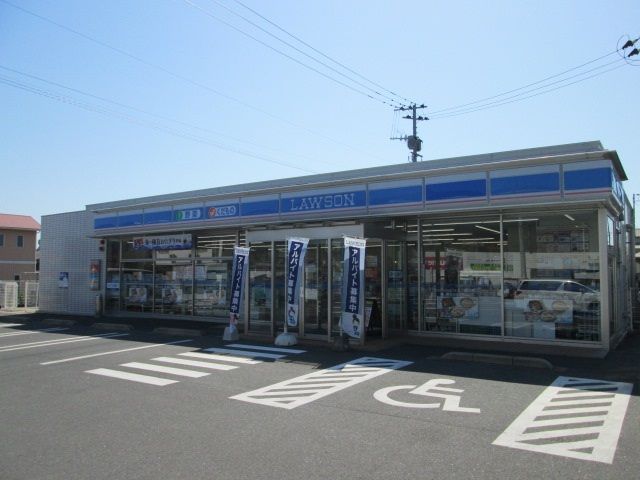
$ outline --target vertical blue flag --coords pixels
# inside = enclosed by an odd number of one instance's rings
[[[304,265],[304,259],[309,240],[306,238],[288,238],[288,251],[286,271],[286,311],[285,313],[287,326],[294,327],[298,326],[299,295],[300,287],[299,283],[300,272]]]
[[[250,248],[238,247],[234,247],[234,253],[231,288],[230,311],[230,325],[232,328],[236,326],[238,322],[241,305],[242,294],[245,276],[248,269],[249,257]]]
[[[350,336],[356,338],[361,338],[362,330],[365,326],[364,321],[364,298],[363,293],[364,271],[364,267],[366,240],[347,237],[344,237],[344,244],[343,292],[343,309],[341,317],[341,327],[344,332]]]

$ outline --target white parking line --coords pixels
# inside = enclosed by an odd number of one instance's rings
[[[185,356],[196,358],[207,359],[223,361],[233,363],[253,365],[263,363],[262,361],[258,360],[253,360],[248,358],[240,357],[236,357],[232,355],[217,355],[212,353],[190,352],[185,352],[178,355]]]
[[[248,350],[269,351],[281,353],[296,354],[300,354],[307,352],[304,350],[295,349],[272,347],[260,346],[256,345],[238,344],[228,344],[227,347],[231,347]]]
[[[113,338],[117,337],[128,336],[128,333],[106,333],[108,334],[103,334],[91,336],[85,336],[40,342],[31,342],[31,343],[8,346],[0,348],[0,353],[18,350],[52,346],[91,340],[99,340],[107,338]]]
[[[159,386],[163,386],[179,382],[176,380],[172,380],[156,377],[114,370],[103,368],[96,369],[87,371],[85,372],[88,373],[104,376],[132,381]]]
[[[160,346],[178,344],[185,343],[193,341],[193,339],[187,339],[185,340],[180,340],[171,342],[156,344],[117,350],[86,355],[68,358],[45,362],[40,363],[40,365],[49,365],[73,361],[96,357],[106,355],[116,354],[125,352],[138,350],[158,347]]]
[[[40,333],[53,332],[69,330],[69,328],[55,327],[57,328],[51,328],[39,330],[16,331],[10,333],[6,333],[0,334],[0,338],[23,335]]]
[[[169,367],[158,365],[149,364],[138,362],[131,362],[120,365],[124,367],[133,368],[157,372],[162,373],[166,373],[181,376],[193,378],[198,378],[210,375],[210,372],[201,372],[177,368],[173,367]]]
[[[225,371],[232,370],[238,368],[238,366],[230,365],[226,365],[210,362],[183,359],[179,358],[165,357],[158,357],[151,360],[187,366],[199,367],[217,370],[221,370]]]
[[[263,358],[280,359],[286,357],[286,355],[279,354],[265,353],[259,352],[243,351],[235,349],[215,348],[204,349],[205,352],[209,352],[227,354],[232,354],[246,357],[255,358]]]
[[[0,324],[0,328],[5,327],[15,327],[22,326],[25,324],[12,323],[9,323],[5,324]]]

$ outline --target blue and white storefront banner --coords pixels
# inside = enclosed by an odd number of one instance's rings
[[[361,338],[363,328],[365,328],[364,315],[364,297],[363,293],[366,240],[347,237],[344,237],[344,244],[343,293],[344,308],[341,316],[341,327],[343,331],[350,336],[356,338]]]
[[[469,172],[448,174],[439,170],[425,174],[416,173],[415,178],[362,180],[352,184],[272,192],[249,192],[225,199],[187,203],[187,199],[177,200],[175,204],[143,208],[124,208],[106,213],[97,213],[94,219],[94,231],[155,232],[158,226],[165,231],[172,227],[178,230],[192,227],[223,225],[245,225],[249,222],[282,221],[300,218],[339,218],[399,211],[422,213],[426,207],[441,210],[468,206],[491,205],[521,205],[524,199],[533,202],[565,199],[608,199],[612,195],[623,204],[623,188],[610,159],[550,164],[513,168],[495,168]]]
[[[192,234],[181,234],[179,235],[147,236],[133,238],[133,250],[139,250],[143,249],[148,250],[183,250],[192,248]]]
[[[300,284],[299,280],[302,269],[304,265],[304,260],[309,240],[308,238],[299,238],[296,237],[288,239],[288,251],[286,271],[287,271],[286,308],[286,325],[290,327],[296,327],[298,324],[299,298]]]
[[[232,277],[230,307],[230,327],[233,329],[237,325],[239,317],[245,276],[249,266],[249,256],[250,248],[240,247],[235,246],[234,251]]]

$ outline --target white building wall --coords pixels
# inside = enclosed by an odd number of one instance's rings
[[[93,233],[93,213],[85,211],[80,211],[46,216],[42,216],[42,231],[40,245],[40,288],[39,307],[42,312],[82,315],[93,315],[95,311],[95,298],[99,292],[90,290],[90,262],[94,259],[101,259],[102,271],[100,276],[104,278],[105,253],[99,250],[99,240],[90,237]],[[59,287],[59,276],[61,272],[69,272],[68,288]],[[101,278],[101,287],[104,279]]]

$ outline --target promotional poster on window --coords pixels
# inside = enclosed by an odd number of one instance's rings
[[[364,282],[364,273],[366,240],[347,237],[345,237],[344,242],[343,292],[344,303],[341,318],[341,327],[344,332],[351,337],[356,338],[361,338],[363,328],[365,328],[363,288]]]
[[[569,299],[559,298],[545,298],[542,295],[536,298],[530,297],[515,300],[517,307],[523,310],[525,320],[535,322],[551,322],[565,324],[573,324],[573,312],[574,308],[573,301]]]
[[[242,295],[245,276],[249,265],[249,248],[235,246],[234,249],[234,253],[231,288],[230,311],[230,328],[236,328],[238,321],[240,312]]]
[[[474,321],[478,320],[479,316],[478,297],[469,295],[461,296],[445,296],[438,296],[438,303],[439,311],[438,316],[441,318],[449,319],[453,321]]]
[[[301,270],[304,265],[304,259],[308,245],[309,239],[305,238],[288,238],[288,251],[286,271],[287,273],[287,291],[286,296],[287,300],[286,307],[286,325],[289,327],[296,327],[298,324],[299,298],[299,292],[300,288],[299,281]]]
[[[180,235],[146,236],[133,238],[133,249],[138,250],[142,249],[147,250],[169,250],[192,249],[192,234],[182,234]]]

